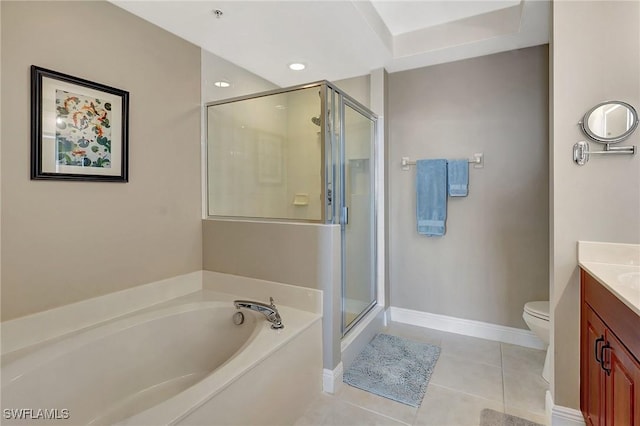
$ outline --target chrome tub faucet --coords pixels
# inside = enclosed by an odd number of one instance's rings
[[[271,324],[271,329],[280,329],[284,328],[281,318],[277,309],[274,303],[274,299],[270,296],[270,306],[264,303],[253,301],[241,300],[237,300],[233,302],[237,310],[243,308],[251,310],[262,313]]]

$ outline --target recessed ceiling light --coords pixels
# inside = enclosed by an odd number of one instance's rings
[[[288,65],[290,69],[296,71],[304,70],[306,67],[306,65],[302,63],[292,63]]]
[[[225,88],[230,87],[230,83],[229,82],[224,80],[219,80],[221,81],[215,81],[213,84],[217,87],[221,88]]]

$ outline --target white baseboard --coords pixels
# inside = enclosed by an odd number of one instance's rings
[[[585,422],[581,411],[562,406],[554,405],[553,399],[550,391],[547,391],[545,401],[545,409],[549,418],[549,426],[584,426]]]
[[[547,390],[545,394],[545,412],[547,423],[549,426],[552,424],[551,420],[552,416],[552,412],[554,404],[552,395],[550,390]]]
[[[337,392],[343,381],[343,375],[344,371],[342,362],[340,362],[337,367],[333,370],[323,369],[323,391],[330,394],[334,394]]]
[[[413,325],[470,336],[542,350],[546,349],[546,345],[531,331],[483,322],[418,311],[395,307],[391,306],[390,311],[392,321]]]

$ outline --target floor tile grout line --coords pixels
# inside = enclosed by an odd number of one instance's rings
[[[507,407],[514,409],[521,410],[529,413],[535,415],[544,415],[546,411],[538,411],[533,409],[528,405],[521,405],[522,403],[515,402],[507,406],[506,401],[506,374],[507,372],[511,373],[515,372],[520,375],[529,375],[533,377],[541,377],[541,372],[531,370],[527,370],[523,371],[515,368],[504,368],[504,343],[502,343],[501,347],[503,366],[502,372],[503,378],[503,385],[504,407],[504,412],[507,413]]]
[[[508,346],[501,342],[497,342],[500,351],[498,365],[475,360],[471,357],[464,355],[464,351],[455,351],[455,348],[447,348],[452,351],[447,351],[445,339],[441,338],[436,339],[435,336],[406,336],[402,333],[395,330],[386,329],[382,332],[392,335],[395,335],[419,342],[439,346],[442,350],[440,358],[448,359],[470,363],[485,367],[495,367],[500,368],[500,376],[502,391],[502,395],[501,400],[497,398],[495,399],[463,391],[433,382],[429,383],[432,387],[444,389],[461,395],[465,395],[478,400],[497,405],[501,404],[503,413],[507,413],[506,394],[506,377],[507,373],[519,372],[521,370],[505,367],[505,360],[511,352],[507,352]],[[401,420],[391,415],[379,412],[374,408],[369,408],[362,406],[355,402],[350,402],[342,399],[344,403],[389,420],[403,424],[408,424],[414,425],[418,420],[420,411],[420,407],[407,407],[416,409],[409,424],[406,420]],[[542,414],[532,410],[528,406],[516,404],[511,407],[533,415],[537,415]],[[531,373],[535,374],[532,370]]]
[[[440,382],[441,377],[435,377],[435,370],[429,382],[429,383],[438,386],[451,390],[469,395],[500,402],[500,400],[504,401],[504,391],[501,399],[493,399],[484,397],[480,395],[467,392],[448,386]],[[500,387],[503,392],[504,389],[502,377],[502,368],[498,366],[485,364],[476,362],[469,360],[456,357],[451,357],[458,361],[464,361],[467,365],[471,364],[475,364],[475,366],[484,367],[488,367],[494,370],[492,372],[500,375]],[[436,362],[436,367],[438,365]]]
[[[434,383],[430,383],[430,385],[444,389],[453,392],[469,396],[486,401],[491,402],[498,402],[498,403],[502,402],[504,406],[504,399],[503,397],[503,401],[501,401],[494,399],[484,397],[479,395],[466,392],[446,386]]]
[[[503,402],[502,400],[503,409],[503,413],[506,413],[506,388],[505,384],[504,363],[504,356],[503,345],[501,342],[500,346],[501,366],[502,389],[502,394]]]
[[[365,390],[353,387],[361,392],[365,392],[377,398],[380,398],[393,405],[397,405],[399,410],[405,408],[409,410],[414,410],[418,411],[419,407],[414,407],[410,405],[399,402]],[[388,414],[385,414],[372,408],[360,404],[354,401],[347,399],[343,399],[343,397],[339,397],[340,400],[354,406],[388,417],[395,419],[404,423],[404,421],[398,419]],[[346,387],[351,385],[345,384]]]
[[[525,406],[515,405],[512,405],[508,406],[510,410],[517,410],[531,414],[539,416],[543,416],[547,414],[546,413],[542,411],[538,411],[532,410]],[[507,407],[505,404],[505,412],[506,414]]]
[[[411,426],[415,426],[417,422],[420,409],[420,405],[416,411],[415,415],[413,417],[411,424]],[[425,395],[426,397],[426,392]]]
[[[443,353],[442,348],[441,349],[440,357],[444,356],[448,357],[452,357],[458,359],[458,360],[462,360],[473,363],[478,364],[485,366],[493,367],[502,369],[502,365],[501,365],[491,364],[484,362],[478,361],[471,359],[470,360],[468,356],[462,355],[458,355],[450,353]],[[502,360],[501,359],[501,364],[502,364]]]
[[[346,400],[338,400],[341,402],[352,406],[374,414],[394,421],[408,426],[411,426],[411,424],[391,416],[386,414],[381,413],[377,411],[371,409]],[[417,407],[412,407],[415,408]]]

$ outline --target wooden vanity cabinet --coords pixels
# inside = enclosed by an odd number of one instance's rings
[[[580,375],[581,409],[587,425],[602,426],[640,426],[640,347],[640,317],[585,271],[581,269],[581,336]]]
[[[606,326],[588,305],[583,302],[581,310],[581,353],[580,357],[581,361],[581,408],[587,425],[604,425],[605,401],[605,384],[606,374],[599,361],[599,351],[604,342],[606,331]]]

